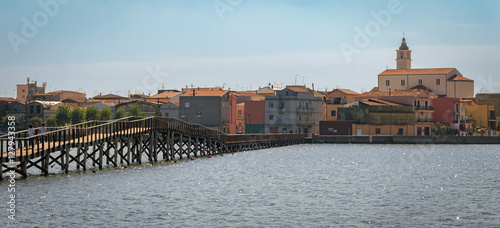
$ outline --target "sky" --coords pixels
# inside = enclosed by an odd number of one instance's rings
[[[109,0],[94,1],[58,0],[19,1],[0,0],[0,97],[15,97],[16,84],[25,84],[28,77],[37,83],[47,82],[47,91],[63,90],[82,91],[90,98],[99,93],[106,94],[111,93],[126,96],[130,93],[156,94],[158,89],[180,89],[186,87],[203,87],[220,86],[234,90],[254,90],[271,84],[280,85],[304,84],[311,88],[330,91],[336,88],[348,88],[362,93],[377,86],[377,75],[388,68],[395,68],[396,49],[400,46],[403,33],[412,52],[412,68],[456,68],[466,77],[475,80],[475,92],[500,92],[500,1],[436,0],[367,0],[353,1],[319,0],[312,1],[300,0]]]

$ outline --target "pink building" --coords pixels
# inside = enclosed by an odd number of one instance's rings
[[[264,100],[254,101],[250,100],[244,102],[244,113],[245,129],[245,134],[265,133],[265,102]]]
[[[455,124],[458,124],[458,120],[460,115],[460,99],[458,98],[435,98],[434,100],[433,98],[434,110],[434,114],[433,118],[435,123],[439,122],[440,123],[448,123],[452,126],[455,126]]]

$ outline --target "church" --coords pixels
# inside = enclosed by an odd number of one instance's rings
[[[407,45],[405,38],[403,37],[401,45],[397,51],[396,69],[388,69],[378,75],[378,87],[380,92],[392,92],[402,90],[417,89],[421,89],[426,91],[430,91],[441,97],[456,98],[474,98],[474,81],[465,77],[455,68],[428,68],[412,69],[411,66],[411,51]]]

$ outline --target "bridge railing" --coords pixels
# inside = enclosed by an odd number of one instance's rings
[[[191,135],[195,135],[228,143],[259,141],[294,140],[304,139],[307,135],[293,134],[275,134],[271,135],[267,134],[251,135],[229,135],[217,130],[206,127],[202,125],[190,123],[175,118],[157,117],[126,117],[121,119],[106,121],[89,121],[78,124],[55,128],[48,128],[48,133],[31,136],[27,136],[27,131],[14,132],[1,137],[0,140],[0,160],[5,161],[8,156],[7,152],[11,149],[13,149],[11,156],[16,158],[16,160],[22,159],[27,156],[31,156],[37,152],[44,151],[48,148],[54,150],[58,150],[67,146],[75,147],[77,144],[86,143],[92,144],[102,140],[119,138],[124,135],[133,135],[160,130],[176,131]]]

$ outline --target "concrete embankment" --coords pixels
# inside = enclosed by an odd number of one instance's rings
[[[500,137],[494,136],[470,136],[466,137],[462,136],[322,136],[316,135],[311,138],[306,140],[306,142],[313,143],[341,143],[368,144],[500,144]]]

